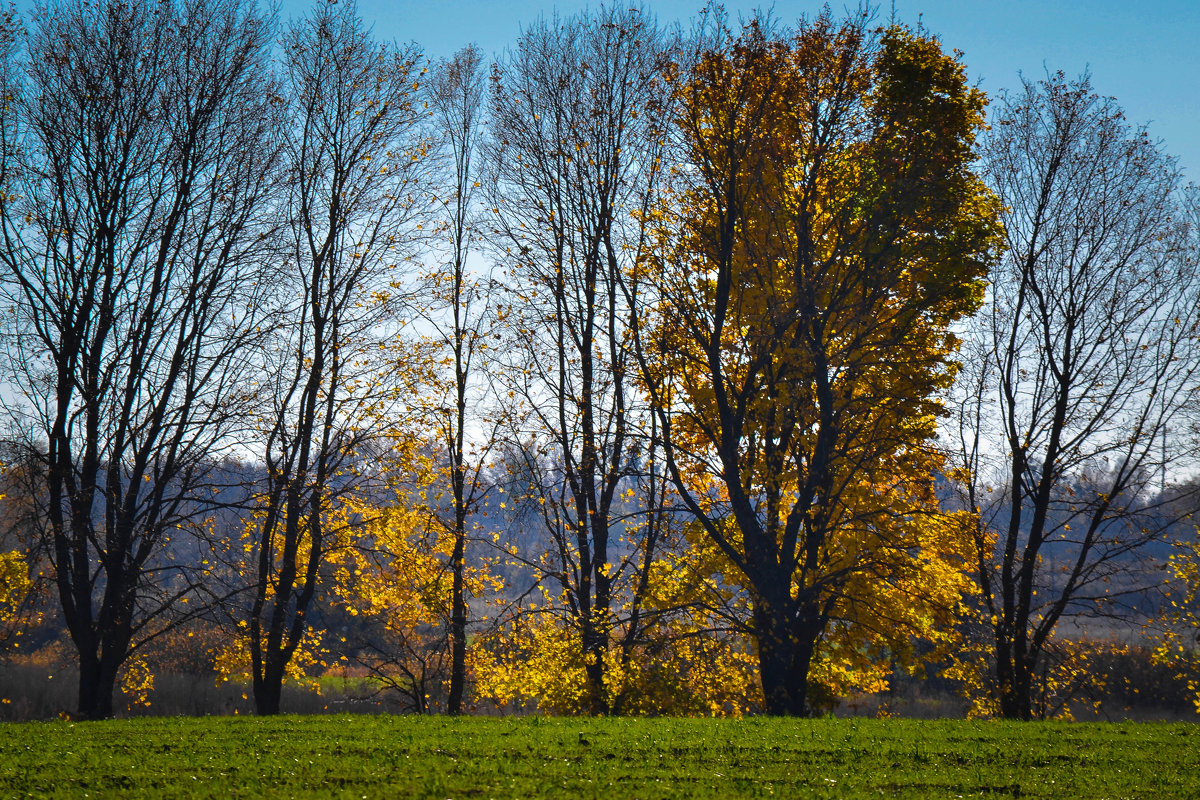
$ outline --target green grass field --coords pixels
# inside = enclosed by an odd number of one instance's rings
[[[505,797],[632,798],[669,797],[914,797],[1177,798],[1200,797],[1200,726],[1193,724],[1021,724],[996,722],[820,719],[809,720],[521,719],[321,716],[271,718],[151,718],[94,723],[16,723],[0,725],[0,797],[388,797],[469,798]]]

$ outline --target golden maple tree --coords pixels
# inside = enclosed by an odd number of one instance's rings
[[[333,558],[331,598],[351,615],[371,618],[377,633],[364,640],[350,642],[353,660],[368,668],[376,681],[399,695],[408,709],[427,714],[440,708],[453,713],[454,685],[455,616],[457,603],[495,594],[502,587],[484,559],[463,565],[460,554],[461,538],[421,499],[444,478],[444,471],[427,464],[416,470],[423,485],[415,488],[407,482],[412,476],[396,474],[391,497],[385,502],[347,502],[339,512],[346,528],[356,529],[356,545],[340,550]],[[473,643],[464,642],[462,656],[468,665],[473,658]],[[459,582],[460,601],[452,589]]]
[[[942,513],[932,490],[942,460],[933,446],[942,407],[938,397],[953,378],[956,345],[950,326],[979,307],[997,236],[997,202],[971,170],[974,138],[982,126],[985,97],[969,86],[962,66],[934,37],[898,26],[872,31],[864,15],[835,21],[828,12],[776,36],[755,21],[735,37],[726,30],[668,76],[677,159],[669,201],[657,210],[657,253],[639,265],[660,291],[640,330],[642,378],[660,416],[674,482],[691,511],[730,565],[724,579],[747,590],[766,711],[778,714],[810,714],[814,681],[830,689],[879,686],[893,661],[912,662],[914,635],[945,644],[968,579],[962,554],[969,553],[970,519],[966,513]]]

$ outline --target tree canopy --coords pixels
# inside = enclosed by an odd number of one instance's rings
[[[953,380],[956,342],[949,325],[974,311],[982,300],[987,263],[997,245],[997,202],[972,170],[974,140],[983,123],[984,95],[968,86],[962,65],[929,36],[897,26],[873,32],[863,16],[837,21],[826,13],[781,36],[752,23],[737,36],[719,30],[717,43],[676,66],[670,76],[672,133],[679,163],[667,202],[657,208],[659,247],[643,265],[660,294],[642,334],[642,374],[661,420],[675,483],[693,514],[735,569],[726,579],[743,583],[753,598],[752,616],[767,707],[774,713],[807,713],[809,674],[815,659],[859,652],[858,639],[904,652],[897,633],[953,610],[966,584],[962,571],[963,522],[939,513],[930,488],[941,458],[930,446],[942,408],[940,394]]]

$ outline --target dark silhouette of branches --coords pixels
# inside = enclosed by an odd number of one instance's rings
[[[1125,616],[1132,599],[1162,578],[1137,569],[1139,553],[1166,534],[1172,515],[1152,498],[1164,475],[1195,467],[1196,447],[1186,416],[1195,410],[1200,364],[1200,272],[1194,233],[1181,204],[1178,168],[1144,129],[1130,127],[1116,101],[1096,95],[1086,74],[1071,81],[1058,72],[1001,98],[984,156],[988,179],[1004,204],[1005,253],[991,273],[991,302],[975,323],[960,389],[965,502],[982,515],[975,539],[979,585],[994,644],[995,691],[1002,716],[1028,719],[1032,714],[1038,671],[1059,622],[1082,616]]]
[[[111,716],[114,683],[123,664],[178,601],[204,580],[202,563],[170,563],[173,538],[202,533],[216,478],[211,468],[247,417],[247,348],[258,336],[261,285],[256,280],[264,236],[258,215],[275,184],[277,119],[268,62],[272,20],[234,0],[203,0],[189,4],[75,3],[37,9],[19,74],[5,63],[12,96],[3,124],[3,192],[0,197],[2,291],[8,311],[5,370],[19,397],[8,409],[28,452],[44,465],[37,500],[53,541],[52,557],[63,615],[80,658],[79,713],[87,718]]]

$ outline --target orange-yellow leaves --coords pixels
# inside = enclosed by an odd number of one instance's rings
[[[838,22],[825,12],[782,39],[752,24],[688,66],[669,71],[675,133],[687,150],[688,169],[674,172],[662,204],[643,217],[656,240],[654,252],[637,266],[639,276],[659,288],[657,305],[648,310],[645,385],[670,421],[677,472],[727,559],[724,580],[758,597],[790,573],[792,602],[819,605],[839,624],[817,642],[813,678],[832,692],[877,688],[891,659],[915,664],[913,637],[927,639],[942,653],[951,642],[955,611],[970,585],[961,553],[970,552],[972,518],[940,511],[931,483],[943,462],[932,445],[943,410],[939,395],[952,381],[957,342],[948,325],[977,309],[998,233],[996,201],[971,171],[973,138],[982,125],[983,96],[968,86],[960,64],[927,35],[897,27],[873,35],[859,18]]]
[[[0,626],[13,618],[31,586],[28,570],[23,554],[18,551],[0,552]]]
[[[1170,583],[1175,587],[1173,599],[1152,624],[1156,641],[1153,658],[1156,663],[1167,665],[1175,670],[1178,677],[1186,680],[1195,712],[1200,715],[1200,650],[1196,647],[1200,639],[1200,541],[1180,542],[1169,560]]]

